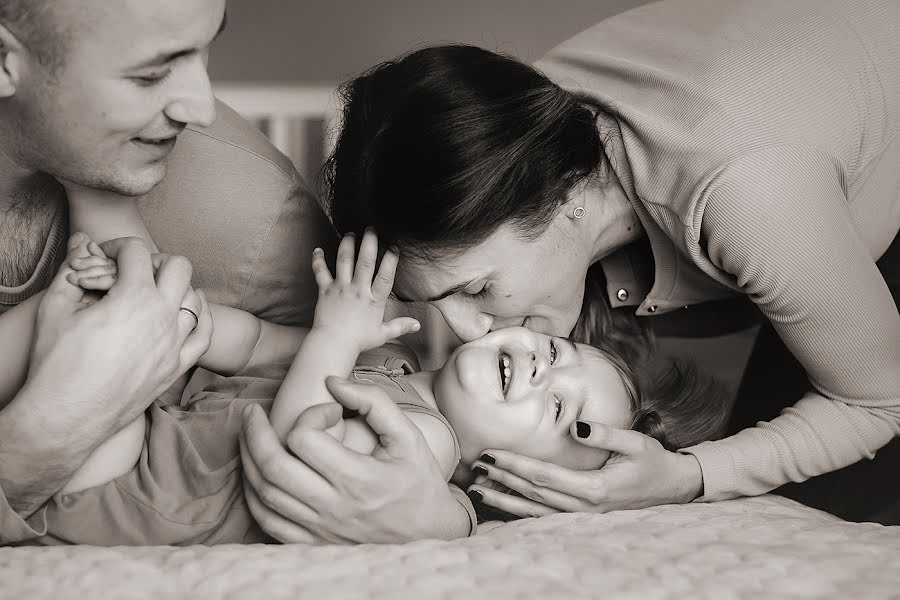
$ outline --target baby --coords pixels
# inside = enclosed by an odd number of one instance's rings
[[[383,347],[390,339],[419,328],[414,319],[402,318],[383,324],[384,306],[392,287],[397,255],[389,249],[376,269],[378,246],[374,232],[365,232],[354,269],[354,238],[345,236],[339,248],[335,276],[331,275],[320,250],[313,254],[313,267],[320,293],[311,330],[272,325],[240,310],[210,305],[216,332],[199,366],[234,377],[194,396],[187,407],[152,405],[140,419],[101,446],[49,505],[47,543],[134,544],[224,543],[266,541],[244,503],[238,440],[241,408],[252,401],[263,405],[282,440],[302,411],[313,405],[334,401],[324,382],[329,375],[368,381],[385,389],[420,429],[446,478],[464,485],[471,481],[470,466],[486,447],[505,449],[575,469],[596,469],[605,462],[608,453],[577,443],[570,432],[579,418],[618,427],[647,426],[668,445],[683,446],[717,434],[721,419],[697,420],[703,406],[713,406],[718,400],[705,401],[703,394],[679,394],[683,382],[669,379],[669,394],[642,395],[638,378],[616,357],[602,350],[518,328],[497,331],[458,348],[439,371],[416,371],[414,357]],[[115,264],[85,238],[69,280],[87,289],[104,290],[114,282]],[[361,418],[347,418],[329,431],[349,448],[367,454],[378,452],[378,439]],[[669,420],[669,442],[661,430]]]

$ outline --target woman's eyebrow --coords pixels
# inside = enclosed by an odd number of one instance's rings
[[[426,302],[435,302],[453,295],[459,292],[463,291],[477,281],[481,277],[477,277],[465,283],[461,283],[451,287],[443,292],[424,300]]]

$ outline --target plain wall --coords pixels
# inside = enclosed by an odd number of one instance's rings
[[[556,44],[603,18],[642,4],[647,0],[469,0],[442,1],[431,0],[231,0],[228,5],[228,28],[214,45],[209,70],[214,81],[300,82],[337,83],[377,63],[429,43],[454,41],[470,43],[512,54],[526,61],[535,60]]]

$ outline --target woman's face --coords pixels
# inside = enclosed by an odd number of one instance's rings
[[[434,392],[438,407],[456,432],[460,443],[463,464],[470,465],[485,449],[493,448],[511,451],[573,469],[597,469],[607,460],[609,452],[580,444],[571,437],[570,428],[575,420],[593,421],[621,428],[629,428],[632,417],[631,397],[619,372],[604,354],[593,347],[515,327],[498,330],[458,347],[435,377]]]
[[[398,269],[394,290],[401,299],[430,302],[441,311],[447,323],[464,342],[478,339],[490,331],[512,326],[525,326],[536,331],[553,335],[567,336],[574,327],[581,309],[585,277],[593,257],[587,252],[570,220],[560,212],[541,236],[534,240],[523,240],[508,226],[502,226],[483,242],[456,257],[428,262],[404,257]]]

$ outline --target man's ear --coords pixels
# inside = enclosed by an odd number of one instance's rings
[[[13,96],[21,79],[26,49],[12,32],[4,25],[0,23],[0,98],[7,98]]]

